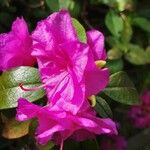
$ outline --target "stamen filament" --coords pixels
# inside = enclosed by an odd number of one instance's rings
[[[24,83],[19,83],[19,87],[24,91],[35,91],[40,90],[40,89],[45,87],[46,85],[45,84],[35,87],[29,88],[25,88],[23,84]]]
[[[63,140],[61,141],[60,150],[63,150],[64,141]]]
[[[51,78],[49,81],[48,79],[46,83],[36,87],[26,88],[24,87],[23,83],[19,83],[19,87],[24,91],[35,91],[39,90],[43,88],[51,83]],[[68,74],[63,77],[65,78],[62,78],[62,81],[66,78]],[[60,86],[58,85],[62,83],[61,82],[57,85],[58,86]]]

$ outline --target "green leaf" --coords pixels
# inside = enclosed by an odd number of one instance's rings
[[[120,59],[121,58],[123,54],[122,51],[121,51],[117,48],[113,48],[111,49],[107,52],[108,58],[108,59],[112,60],[116,59]]]
[[[148,63],[150,63],[150,53],[145,51],[144,50],[144,49],[137,45],[131,44],[127,47],[129,48],[127,53],[126,53],[125,57],[130,63],[138,65],[142,65]]]
[[[129,78],[127,74],[126,73],[121,71],[122,72],[118,72],[110,76],[110,81],[108,86],[103,92],[113,100],[114,100],[121,103],[131,105],[140,103],[139,102],[139,97],[137,91],[134,86],[132,82]]]
[[[109,30],[114,36],[119,37],[121,32],[123,29],[123,21],[121,17],[113,11],[109,11],[107,15],[106,14],[105,23],[106,25]]]
[[[108,117],[112,117],[112,113],[111,109],[106,101],[101,97],[97,97],[96,100],[97,98],[95,109],[96,111],[99,115],[100,116],[104,118]]]
[[[78,2],[73,0],[46,0],[46,3],[49,9],[53,12],[60,11],[58,10],[64,9],[69,10],[73,16],[77,16],[79,14],[80,10],[80,6]]]
[[[139,27],[147,32],[149,32],[150,34],[150,21],[147,19],[143,17],[134,17],[133,20],[133,25],[135,25]]]
[[[126,16],[123,14],[122,13],[123,23],[124,21],[124,26],[121,34],[121,38],[124,43],[127,43],[131,40],[133,32],[132,29],[130,18]]]
[[[46,0],[46,3],[49,9],[53,12],[60,10],[59,9],[59,0]]]
[[[8,118],[4,117],[6,116],[2,116],[3,121],[4,125],[2,132],[2,136],[8,139],[12,139],[19,138],[28,134],[29,130],[29,127],[30,121],[20,122],[18,120],[17,122],[15,118],[10,118],[12,119]]]
[[[102,3],[110,7],[111,8],[112,8],[116,9],[120,11],[124,11],[125,9],[129,9],[130,10],[133,6],[132,7],[133,3],[133,0],[100,0],[94,1],[96,0],[91,0],[91,3],[96,5],[98,1],[99,2]]]
[[[132,7],[133,3],[133,0],[115,0],[118,6],[118,10],[120,11],[124,11],[126,9],[130,9],[128,10],[132,9],[133,5]]]
[[[108,36],[110,37],[106,37],[106,42],[108,42],[108,44],[112,47],[114,47],[115,44],[115,46],[118,45],[121,47],[121,44],[119,40],[117,40],[119,39],[113,36]]]
[[[114,48],[117,49],[123,53],[126,53],[128,51],[127,46],[124,42],[120,41],[120,39],[117,39],[119,38],[112,36],[110,36],[106,39],[109,45]]]
[[[25,91],[23,91],[19,86],[18,87],[19,83],[23,83],[27,88],[38,86],[41,84],[40,81],[38,70],[38,69],[31,67],[20,67],[4,72],[0,77],[0,109],[4,109],[16,107],[17,105],[17,101],[20,97],[27,98],[30,102],[35,101],[42,98],[45,95],[44,90],[34,91],[29,92]]]
[[[87,39],[86,36],[86,32],[84,28],[80,23],[79,21],[74,18],[72,18],[72,21],[75,28],[77,32],[78,37],[81,42],[86,43]]]
[[[122,0],[124,1],[120,0],[122,1],[118,0],[116,0],[118,7],[119,12],[120,11],[124,11],[125,9],[127,0]]]
[[[70,4],[71,6],[73,1],[71,0],[59,0],[59,8],[62,9],[66,9],[70,7]]]
[[[106,65],[109,69],[111,74],[114,73],[118,72],[123,70],[123,64],[124,66],[123,61],[122,59],[115,59],[113,60],[108,60]]]
[[[77,17],[78,13],[79,15],[80,10],[80,6],[78,2],[73,0],[59,0],[59,9],[66,9],[70,11],[72,15]]]

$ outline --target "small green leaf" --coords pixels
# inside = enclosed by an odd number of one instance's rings
[[[77,33],[78,37],[81,42],[86,43],[87,39],[86,34],[86,32],[84,28],[80,23],[79,21],[74,18],[72,18],[72,21]]]
[[[110,36],[106,39],[109,45],[114,48],[117,49],[123,53],[126,53],[128,50],[127,45],[123,42],[119,40],[121,39],[117,39],[119,38],[112,36]]]
[[[118,7],[119,12],[120,11],[124,11],[126,6],[127,0],[122,0],[124,1],[120,0],[122,1],[118,0],[116,0]]]
[[[129,78],[127,74],[126,73],[121,71],[111,75],[110,77],[110,81],[108,86],[103,92],[113,100],[118,101],[118,102],[130,105],[137,104],[139,103],[139,97],[137,91],[134,86],[132,82]]]
[[[123,70],[123,64],[124,66],[123,61],[122,59],[115,59],[113,60],[108,60],[106,65],[109,69],[111,74],[114,73],[118,72]]]
[[[121,58],[123,54],[121,50],[120,52],[120,50],[116,48],[114,48],[110,49],[107,53],[108,57],[108,59],[112,60],[116,59],[120,59]]]
[[[16,107],[17,105],[17,100],[21,97],[26,98],[32,102],[42,98],[45,95],[44,90],[34,91],[29,92],[25,91],[23,91],[19,86],[18,87],[19,83],[23,83],[27,88],[38,86],[41,84],[40,81],[38,70],[38,69],[31,67],[20,67],[4,72],[0,77],[0,109],[4,109]]]
[[[121,17],[113,11],[109,11],[107,15],[106,14],[105,23],[106,25],[109,30],[114,36],[119,37],[121,32],[123,29],[123,21]]]
[[[70,11],[71,15],[76,16],[77,17],[80,11],[80,6],[78,2],[73,0],[59,0],[59,9],[66,9]]]
[[[60,10],[59,9],[59,0],[46,0],[46,3],[49,9],[53,12]]]
[[[148,63],[150,63],[150,58],[149,60],[150,56],[150,53],[143,50],[145,49],[142,48],[138,45],[131,44],[127,47],[129,48],[127,53],[126,53],[125,57],[130,63],[138,65],[142,65]]]
[[[109,87],[134,87],[133,83],[132,82],[126,73],[122,71],[115,73],[110,76]]]
[[[143,17],[134,17],[133,20],[133,25],[135,25],[139,27],[147,32],[149,32],[150,34],[150,21],[147,19]]]
[[[133,5],[132,7],[133,3],[134,5],[133,0],[115,0],[118,6],[118,10],[120,11],[124,11],[126,9],[130,9],[128,10],[132,9]]]
[[[99,115],[100,116],[104,118],[108,117],[112,117],[112,113],[111,109],[106,101],[101,97],[97,97],[97,99],[95,109],[96,111]]]
[[[74,16],[78,16],[78,15],[80,11],[80,6],[78,2],[73,0],[46,0],[46,3],[49,9],[53,12],[60,11],[58,10],[64,9],[69,10],[72,15]]]

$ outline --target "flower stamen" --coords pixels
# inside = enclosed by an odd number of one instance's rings
[[[60,150],[63,150],[64,141],[63,140],[61,141]]]
[[[92,95],[89,97],[88,98],[90,101],[92,107],[94,107],[96,104],[96,96],[94,95]]]
[[[99,60],[95,61],[96,66],[101,69],[102,68],[106,65],[106,61],[102,60]]]
[[[36,91],[40,90],[40,89],[45,87],[45,84],[35,87],[29,88],[25,88],[23,83],[19,83],[19,87],[24,91]]]

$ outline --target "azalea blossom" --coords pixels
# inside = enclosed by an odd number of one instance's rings
[[[4,33],[0,34],[0,69],[1,71],[5,70],[10,69],[13,67],[22,66],[33,66],[35,62],[35,59],[32,55],[31,57],[32,45],[32,40],[29,34],[27,25],[23,18],[18,18],[13,22],[12,26],[11,31],[7,33]]]
[[[50,140],[55,142],[55,144],[63,144],[63,141],[69,138],[71,138],[77,141],[82,141],[88,139],[95,138],[95,135],[104,134],[117,134],[117,132],[115,124],[111,119],[103,119],[96,117],[95,111],[89,106],[88,101],[84,101],[84,102],[77,114],[75,115],[67,111],[65,111],[56,105],[52,106],[47,105],[43,107],[33,104],[22,98],[21,97],[18,101],[17,115],[16,118],[19,121],[23,121],[28,120],[32,118],[37,118],[39,123],[38,126],[36,133],[36,137],[37,141],[41,144],[45,144]]]
[[[145,93],[141,96],[141,104],[139,105],[132,106],[129,112],[129,116],[135,127],[142,128],[150,127],[150,91],[149,91]]]
[[[75,27],[73,26],[71,17],[68,11],[62,10],[61,11],[54,13],[44,20],[40,21],[37,26],[32,35],[33,41],[33,45],[34,49],[32,53],[37,59],[41,75],[42,80],[48,96],[49,102],[53,105],[57,103],[57,107],[58,106],[68,111],[69,108],[68,105],[70,106],[70,111],[74,114],[76,114],[82,105],[86,97],[97,94],[97,93],[105,88],[108,82],[109,76],[108,69],[98,67],[106,58],[104,46],[104,39],[103,35],[98,31],[94,30],[87,32],[87,43],[81,43],[78,38]],[[97,61],[97,66],[95,65]]]
[[[110,136],[105,136],[107,137],[103,140],[102,141],[100,145],[101,150],[125,150],[126,149],[126,145],[127,143],[124,137],[119,135],[108,135]]]

